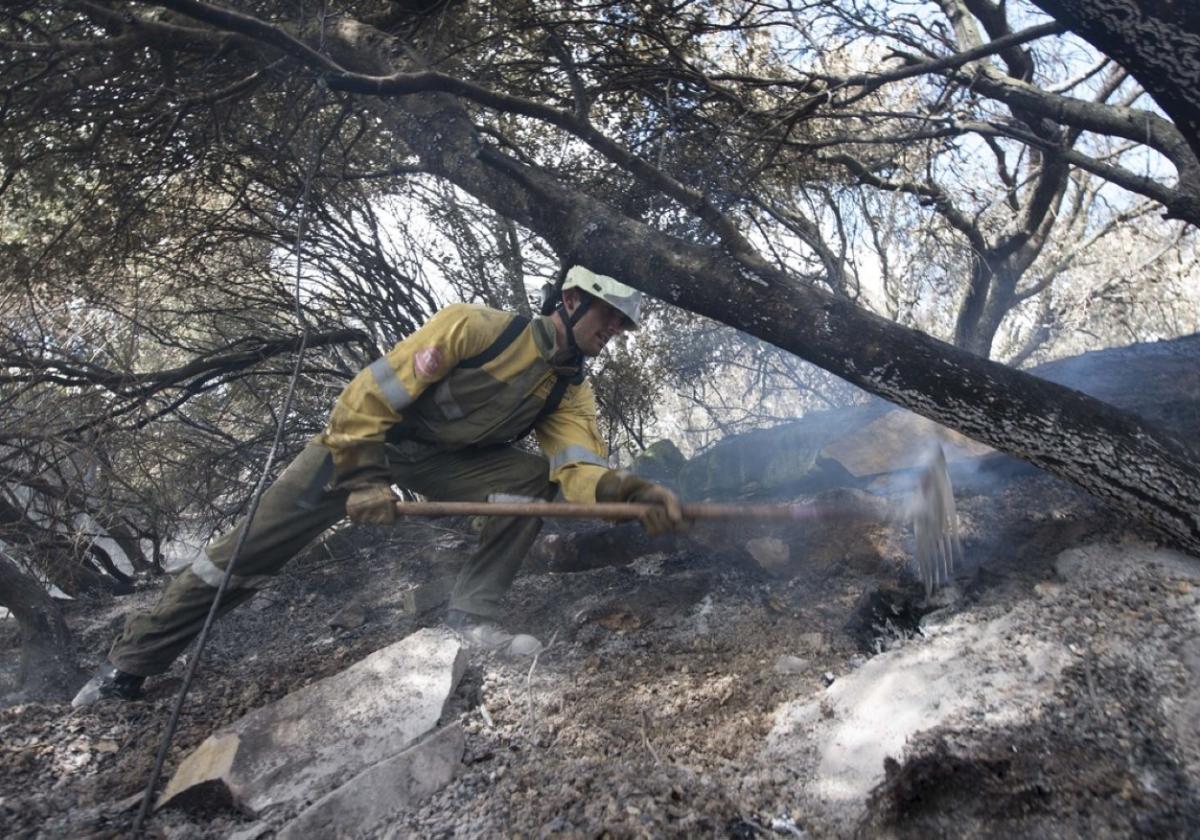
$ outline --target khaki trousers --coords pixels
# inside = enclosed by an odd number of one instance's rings
[[[264,494],[227,591],[221,599],[221,615],[249,599],[305,547],[344,516],[348,492],[326,490],[333,473],[330,452],[315,441],[307,446]],[[437,501],[485,501],[491,493],[504,493],[550,500],[554,494],[545,457],[504,445],[449,451],[415,441],[387,447],[393,483]],[[128,616],[123,632],[110,650],[109,661],[124,672],[144,676],[162,673],[201,630],[219,581],[234,551],[242,521],[229,532],[213,541],[198,560],[172,580],[153,609]],[[486,617],[498,616],[502,601],[542,523],[534,517],[489,517],[480,537],[479,546],[460,573],[451,596],[450,607]]]

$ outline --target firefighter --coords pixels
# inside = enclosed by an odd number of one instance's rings
[[[264,494],[220,608],[222,613],[253,597],[297,553],[345,515],[358,524],[391,525],[396,519],[394,484],[436,500],[484,501],[497,494],[549,501],[559,494],[574,503],[622,501],[654,503],[641,522],[651,535],[680,528],[684,522],[677,497],[665,487],[609,467],[606,449],[598,433],[595,399],[584,369],[585,358],[598,355],[614,336],[639,326],[641,299],[636,289],[577,265],[568,271],[554,310],[532,319],[472,304],[452,304],[359,373],[339,395],[324,433],[310,442]],[[176,576],[151,610],[130,615],[105,664],[72,702],[78,708],[105,697],[134,698],[146,677],[163,673],[201,629],[240,532],[240,524],[212,542],[191,566]],[[538,648],[526,638],[518,651],[513,637],[499,622],[503,599],[542,523],[533,517],[488,517],[477,548],[460,573],[451,595],[446,621],[470,647],[529,653]],[[531,431],[535,432],[541,455],[513,446]]]

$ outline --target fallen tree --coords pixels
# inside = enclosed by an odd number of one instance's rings
[[[317,71],[331,88],[379,98],[372,110],[420,161],[422,169],[443,178],[545,239],[563,258],[624,279],[652,295],[747,332],[795,354],[873,393],[1066,479],[1153,526],[1173,544],[1200,555],[1200,473],[1196,453],[1182,441],[1125,412],[1080,393],[987,360],[879,316],[774,267],[755,250],[731,220],[699,192],[679,182],[604,136],[579,114],[561,111],[408,62],[409,70],[396,70],[393,55],[412,54],[412,48],[359,19],[340,18],[302,36],[262,20],[193,0],[162,0],[159,4],[229,33],[273,56],[281,51]],[[555,177],[553,173],[492,143],[473,124],[468,104],[535,118],[572,134],[645,185],[671,197],[703,221],[718,245],[701,244],[666,234]]]

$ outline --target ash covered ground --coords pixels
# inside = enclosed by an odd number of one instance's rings
[[[1029,476],[959,498],[966,561],[956,590],[926,604],[909,571],[905,534],[874,527],[856,533],[792,546],[798,560],[782,575],[761,569],[742,548],[744,535],[704,531],[656,546],[627,565],[567,574],[523,574],[511,597],[510,625],[550,643],[534,664],[475,654],[447,714],[467,732],[466,768],[448,787],[382,826],[347,827],[347,836],[522,837],[794,836],[823,837],[1193,837],[1200,827],[1200,561],[1156,550],[1147,536],[1056,479]],[[470,539],[445,521],[387,531],[344,529],[296,560],[273,587],[219,623],[167,763],[167,774],[212,731],[439,618],[404,614],[402,592],[446,573]],[[184,670],[181,664],[149,685],[145,700],[72,712],[66,704],[17,704],[0,709],[0,831],[7,837],[116,837],[127,833]],[[179,838],[268,837],[287,815],[251,819],[232,811],[184,812],[165,808],[151,821],[151,836]],[[89,666],[98,664],[126,609],[155,599],[158,583],[105,604],[72,603],[67,610]],[[331,630],[328,620],[350,601],[367,606],[367,623],[355,630]],[[19,650],[15,624],[0,622],[0,648],[10,664]]]

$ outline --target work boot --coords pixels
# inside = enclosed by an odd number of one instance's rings
[[[510,633],[496,622],[486,618],[456,609],[449,609],[447,613],[446,625],[453,629],[466,646],[473,649],[498,652],[512,657],[531,656],[539,652],[542,648],[541,642],[531,635]]]
[[[141,687],[145,678],[124,672],[106,662],[91,680],[82,687],[72,701],[72,708],[81,708],[89,706],[102,699],[109,698],[117,698],[123,700],[132,700],[141,696]]]

